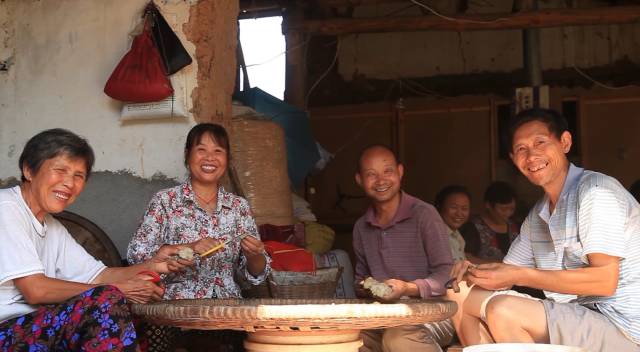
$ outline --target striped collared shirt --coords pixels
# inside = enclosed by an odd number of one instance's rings
[[[548,298],[560,302],[573,301],[580,304],[594,304],[600,312],[610,319],[622,332],[636,343],[640,342],[640,207],[638,203],[616,179],[603,174],[578,168],[571,164],[564,186],[553,213],[549,213],[549,200],[546,196],[534,206],[521,228],[521,233],[514,242],[504,260],[505,263],[545,270],[561,270],[585,267],[589,265],[587,255],[593,253],[601,253],[620,258],[619,278],[616,293],[610,297],[594,296],[578,296],[549,292],[545,292]]]
[[[379,281],[390,279],[397,279],[414,282],[418,287],[422,298],[446,294],[445,285],[452,267],[452,259],[447,236],[447,228],[437,211],[433,206],[403,192],[398,210],[390,223],[384,226],[378,224],[372,207],[355,223],[353,231],[353,244],[356,257],[355,275],[356,283],[370,276]]]

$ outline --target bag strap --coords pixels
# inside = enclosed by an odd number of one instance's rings
[[[143,13],[143,17],[145,17],[145,21],[150,21],[152,28],[157,28],[158,31],[162,30],[158,23],[158,16],[162,16],[158,8],[153,0],[147,4]],[[163,40],[163,35],[158,36],[160,43],[155,43],[162,58],[165,67],[168,71],[169,64],[168,57],[166,51],[166,46]]]

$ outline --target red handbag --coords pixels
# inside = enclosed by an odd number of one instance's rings
[[[159,101],[165,99],[173,94],[173,89],[168,78],[158,51],[153,42],[149,26],[147,22],[142,33],[136,36],[133,41],[131,48],[121,60],[112,73],[107,82],[104,89],[105,94],[116,100],[139,103]]]

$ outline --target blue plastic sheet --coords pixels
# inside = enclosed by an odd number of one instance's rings
[[[257,112],[269,118],[280,125],[284,130],[287,153],[288,175],[292,184],[297,187],[303,185],[305,178],[312,169],[320,157],[311,129],[307,113],[272,96],[256,87],[236,94],[236,98],[245,105],[251,107]]]

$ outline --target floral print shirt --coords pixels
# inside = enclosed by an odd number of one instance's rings
[[[194,242],[207,237],[220,241],[226,241],[247,232],[259,239],[258,231],[247,200],[226,191],[220,186],[218,190],[217,205],[213,214],[209,214],[197,204],[190,180],[175,187],[159,191],[152,199],[141,223],[128,246],[127,259],[132,264],[143,262],[154,256],[160,247],[165,244],[182,244]],[[194,267],[181,274],[171,274],[165,279],[166,289],[164,299],[211,298],[241,298],[240,288],[234,279],[234,275],[254,285],[262,283],[270,271],[270,258],[265,252],[266,264],[265,270],[255,278],[247,269],[247,260],[242,252],[239,240],[232,240],[229,244],[203,259],[197,258]]]

